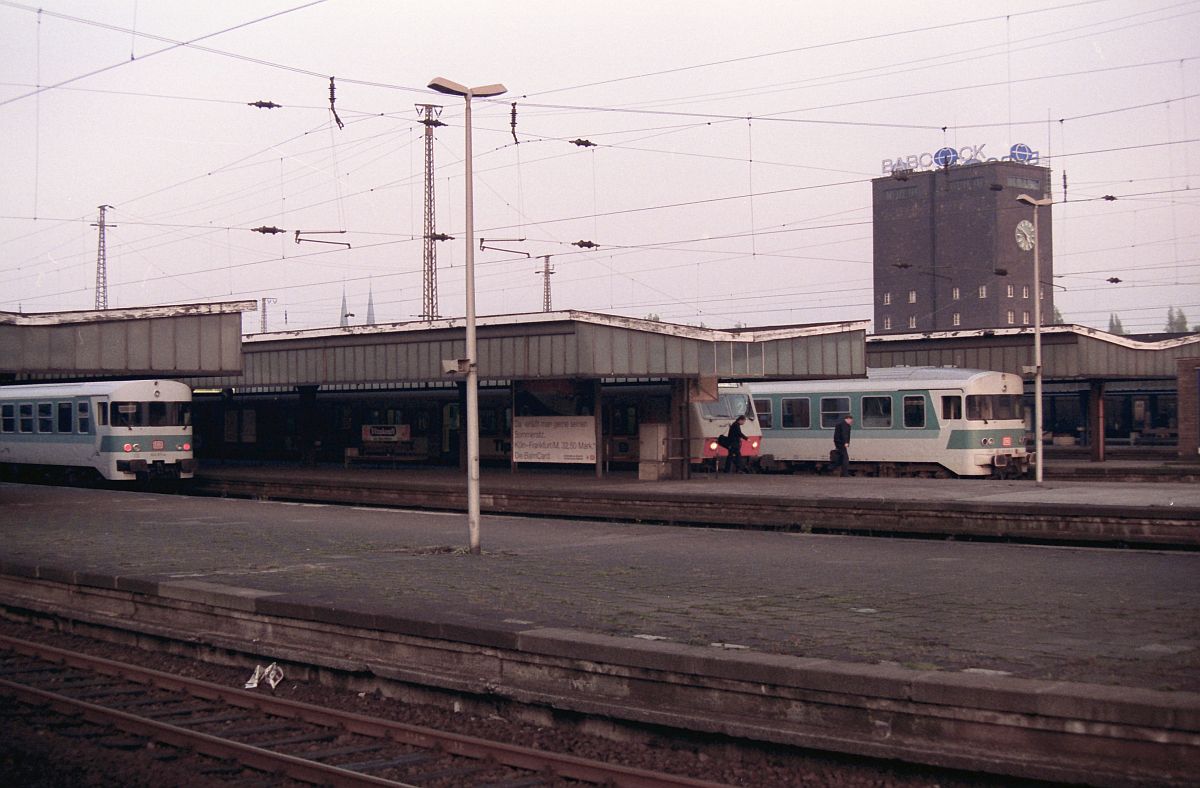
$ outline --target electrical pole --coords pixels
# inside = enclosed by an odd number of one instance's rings
[[[446,125],[439,120],[442,107],[437,105],[422,104],[416,106],[420,121],[425,127],[424,137],[425,145],[424,216],[422,320],[431,321],[439,317],[437,282],[435,223],[433,132],[433,128]]]
[[[266,333],[268,329],[267,308],[269,304],[276,303],[278,299],[265,297],[261,299],[261,333]]]
[[[548,312],[552,311],[550,276],[554,273],[550,266],[550,255],[542,256],[543,262],[543,269],[539,272],[543,277],[543,312]]]
[[[106,266],[106,227],[116,227],[116,225],[106,225],[106,210],[114,207],[110,205],[100,205],[98,222],[91,225],[98,228],[98,250],[96,276],[95,309],[103,310],[108,308]]]

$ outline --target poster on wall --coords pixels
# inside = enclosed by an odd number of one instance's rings
[[[513,462],[580,463],[596,463],[595,416],[516,416],[513,420]]]

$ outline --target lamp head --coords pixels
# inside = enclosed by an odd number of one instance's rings
[[[468,97],[479,97],[483,98],[495,96],[505,93],[507,89],[501,84],[495,84],[470,88],[442,77],[436,77],[427,85],[431,89],[444,94]]]
[[[438,92],[451,95],[467,96],[471,91],[465,86],[442,77],[435,77],[428,85],[429,88]]]
[[[1054,201],[1049,197],[1039,200],[1027,194],[1020,194],[1015,198],[1017,202],[1023,203],[1032,206],[1050,206]]]

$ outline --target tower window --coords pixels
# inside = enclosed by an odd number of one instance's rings
[[[978,292],[980,299],[987,299],[987,285],[980,285]]]
[[[1014,298],[1015,289],[1014,285],[1008,284],[1006,289],[1006,293],[1008,298]]]
[[[957,312],[952,314],[952,324],[957,327],[961,325],[961,314]]]
[[[884,330],[890,330],[892,327],[892,321],[890,316],[884,316],[883,321],[883,326]]]
[[[892,300],[890,292],[884,292],[882,301],[883,305],[890,305]]]
[[[952,300],[960,300],[960,288],[956,286],[952,288]]]
[[[1013,310],[1008,310],[1006,315],[1008,324],[1011,325],[1015,323],[1015,314]]]
[[[908,303],[913,304],[917,303],[917,292],[914,290],[910,290],[908,293]]]
[[[1030,324],[1030,313],[1027,311],[1022,311],[1022,320],[1023,324]]]
[[[913,329],[917,328],[917,320],[915,315],[910,315],[908,319],[908,328]]]
[[[1030,295],[1030,289],[1028,285],[1022,286],[1022,298],[1028,299]]]

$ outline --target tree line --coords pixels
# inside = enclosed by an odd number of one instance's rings
[[[1182,309],[1170,306],[1168,310],[1166,323],[1163,330],[1166,333],[1184,333],[1200,331],[1200,323],[1189,328],[1187,317]],[[1110,313],[1108,333],[1119,335],[1126,335],[1126,331],[1123,326],[1119,316],[1115,313]]]

